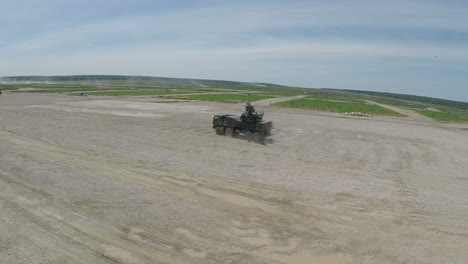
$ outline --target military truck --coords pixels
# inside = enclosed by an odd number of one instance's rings
[[[262,142],[266,137],[270,136],[273,125],[271,121],[263,121],[263,112],[256,112],[253,106],[249,103],[247,103],[245,112],[240,116],[226,114],[224,115],[215,115],[213,119],[213,128],[218,135],[235,136],[240,134],[244,134],[249,141],[253,140],[256,142]]]

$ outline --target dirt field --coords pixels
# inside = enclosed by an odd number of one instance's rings
[[[468,263],[468,126],[443,124],[408,118],[368,118],[348,117],[338,114],[264,106],[265,118],[275,122],[274,136],[263,146],[242,139],[216,136],[210,124],[214,113],[242,113],[243,105],[200,102],[159,103],[154,98],[80,97],[58,95],[5,93],[0,99],[0,263],[287,263],[291,264],[398,263]]]

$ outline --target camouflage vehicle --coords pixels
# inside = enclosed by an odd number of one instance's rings
[[[242,133],[249,140],[253,140],[256,142],[262,142],[266,137],[271,135],[271,132],[273,125],[271,121],[263,121],[263,113],[255,111],[254,106],[247,102],[245,112],[240,116],[225,114],[227,115],[215,115],[213,119],[213,127],[217,135],[235,136]]]

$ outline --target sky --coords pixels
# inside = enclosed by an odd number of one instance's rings
[[[257,0],[217,1],[121,0],[22,0],[8,1],[0,0],[0,76],[39,75],[112,74],[192,78],[274,83],[301,87],[350,89],[412,94],[464,101],[468,101],[468,1],[395,0],[391,1],[341,1],[335,0],[269,1]]]

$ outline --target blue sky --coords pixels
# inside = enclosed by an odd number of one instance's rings
[[[125,1],[103,0],[26,0],[0,1],[0,76],[23,75],[118,74],[233,80],[257,82],[268,82],[305,87],[371,90],[413,94],[468,101],[468,1],[293,1],[173,1],[143,0]]]

